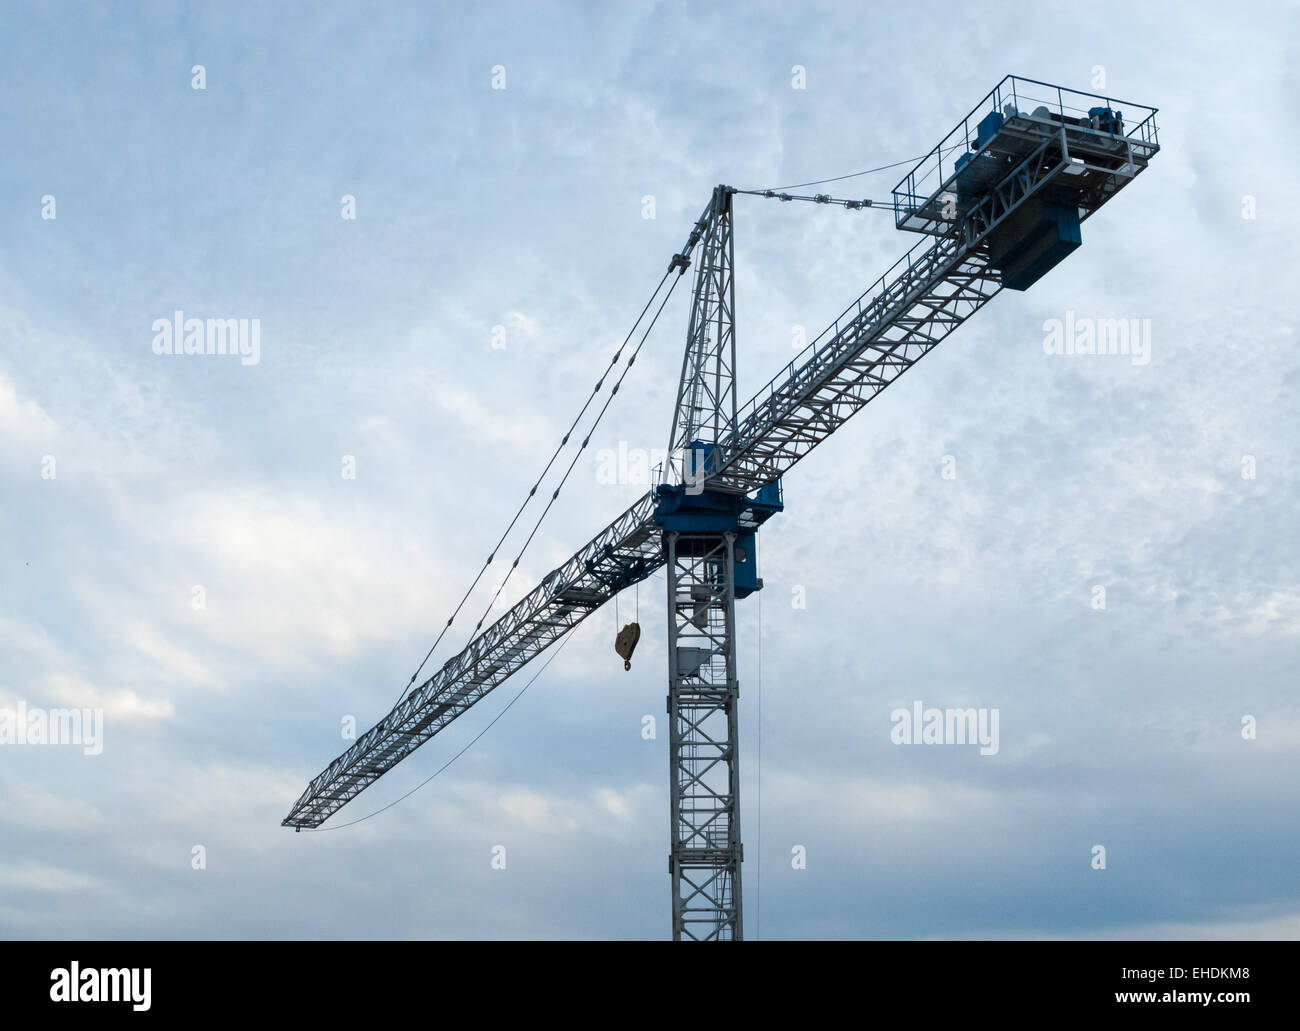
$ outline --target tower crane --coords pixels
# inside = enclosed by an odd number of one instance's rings
[[[666,276],[695,268],[689,324],[666,461],[654,486],[427,679],[411,687],[390,711],[311,781],[282,823],[299,830],[318,827],[371,784],[619,593],[665,568],[667,587],[671,936],[676,940],[739,940],[743,938],[736,603],[761,589],[755,543],[760,526],[783,509],[782,475],[1005,288],[1023,292],[1082,244],[1080,225],[1142,172],[1159,149],[1156,109],[1008,75],[891,191],[896,228],[922,237],[802,352],[743,405],[737,399],[733,204],[740,193],[829,204],[833,198],[717,187]],[[618,651],[628,660],[640,628],[619,638]],[[849,208],[871,207],[868,201],[832,201]]]

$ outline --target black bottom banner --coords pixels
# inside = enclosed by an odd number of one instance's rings
[[[1195,1014],[1249,1024],[1252,1018],[1281,1016],[1294,1008],[1291,943],[863,942],[859,943],[763,942],[727,956],[656,948],[548,942],[544,953],[533,943],[404,943],[142,942],[108,943],[10,942],[0,972],[0,986],[10,1015],[95,1022],[108,1018],[133,1021],[284,1015],[373,1018],[395,1006],[414,1016],[442,996],[429,1018],[456,1012],[556,1014],[562,998],[565,1021],[608,1023],[619,1014],[649,1016],[647,1004],[657,997],[668,1011],[729,983],[743,998],[714,1002],[713,1007],[741,1013],[755,1003],[770,1017],[777,1011],[821,1021],[844,1007],[866,1019],[875,1014],[925,1021],[936,1016],[1131,1016],[1141,1021],[1165,1015],[1179,1022]],[[665,988],[691,981],[689,996],[676,1004],[664,999]]]

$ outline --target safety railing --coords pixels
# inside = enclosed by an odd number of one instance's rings
[[[737,425],[743,427],[760,407],[771,403],[775,397],[792,393],[800,382],[806,380],[833,357],[838,356],[838,349],[830,346],[847,326],[858,321],[869,308],[878,307],[898,280],[908,281],[910,271],[923,265],[928,269],[931,265],[929,251],[941,245],[935,240],[921,240],[899,259],[794,358],[753,395],[738,412]]]
[[[897,228],[941,232],[926,213],[957,171],[956,162],[963,156],[980,148],[978,125],[992,113],[1008,119],[1018,116],[1064,125],[1103,136],[1114,136],[1158,147],[1157,108],[1124,101],[1107,95],[1073,90],[1009,74],[966,115],[892,190]],[[1116,120],[1093,125],[1089,111],[1103,107],[1115,113]]]

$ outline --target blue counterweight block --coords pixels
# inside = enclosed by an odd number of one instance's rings
[[[1021,291],[1026,290],[1081,244],[1081,229],[1077,208],[1031,198],[989,234],[990,263],[1001,272],[1002,283],[1005,288]]]

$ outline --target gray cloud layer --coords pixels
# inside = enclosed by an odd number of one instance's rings
[[[0,106],[10,151],[0,169],[0,550],[0,704],[103,708],[105,751],[0,745],[0,933],[12,937],[659,937],[667,932],[665,740],[642,740],[642,715],[663,713],[663,576],[640,588],[643,638],[630,674],[613,655],[614,611],[593,617],[510,713],[437,781],[374,820],[322,835],[293,835],[277,825],[308,779],[339,751],[345,714],[367,726],[387,710],[718,182],[756,188],[841,174],[926,152],[1007,71],[1086,89],[1102,65],[1108,93],[1159,106],[1163,152],[1146,175],[1084,227],[1084,247],[1028,293],[1003,295],[787,477],[787,512],[763,530],[764,593],[741,611],[747,921],[763,937],[1297,936],[1297,853],[1300,425],[1294,308],[1296,15],[1280,5],[1180,7],[1180,17],[1126,5],[984,8],[659,4],[387,9],[382,17],[328,4],[305,16],[249,9],[5,14]],[[793,326],[814,334],[910,245],[888,216],[737,199],[742,395],[793,357]],[[598,450],[665,446],[686,319],[677,297],[513,585],[522,592],[645,488],[599,482]],[[891,745],[890,711],[912,704],[1000,708],[1001,751]],[[261,319],[261,362],[154,355],[150,324],[180,309],[193,316]],[[1065,315],[1151,319],[1151,363],[1044,354],[1044,322]],[[460,749],[515,693],[510,684],[341,813],[343,823],[398,798]],[[888,196],[890,174],[842,184],[846,195]],[[207,90],[190,89],[192,65],[206,66]],[[56,196],[57,220],[40,219],[42,196]],[[358,219],[340,218],[342,195],[356,197]]]

